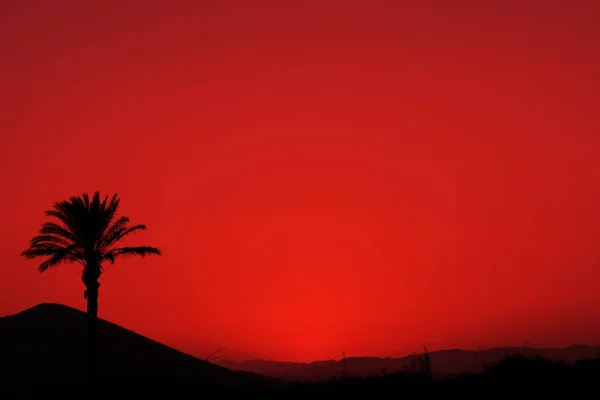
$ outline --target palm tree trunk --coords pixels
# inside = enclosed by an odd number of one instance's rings
[[[85,372],[86,384],[93,385],[96,377],[96,350],[98,304],[98,291],[99,283],[95,281],[86,286],[85,296],[87,300],[86,336],[85,349]]]

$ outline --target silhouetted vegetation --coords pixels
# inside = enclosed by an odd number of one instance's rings
[[[147,229],[144,224],[130,225],[130,219],[124,216],[118,217],[117,213],[120,201],[116,194],[109,200],[108,195],[101,201],[99,192],[95,192],[90,202],[88,194],[71,197],[68,201],[56,202],[50,210],[46,211],[46,216],[53,217],[55,221],[44,222],[38,235],[31,239],[29,248],[21,254],[28,259],[41,257],[46,259],[38,266],[40,273],[63,263],[79,263],[82,268],[82,280],[85,286],[84,296],[87,300],[86,359],[85,364],[86,380],[89,384],[94,379],[96,362],[96,340],[98,305],[99,279],[104,270],[103,264],[107,262],[113,264],[118,257],[131,256],[161,255],[160,249],[149,246],[118,246],[123,239],[134,232]]]
[[[303,398],[310,396],[337,398],[386,398],[448,396],[456,395],[482,398],[511,395],[516,397],[567,394],[567,398],[579,397],[578,393],[596,394],[600,375],[599,370],[542,359],[515,356],[511,356],[480,374],[464,374],[457,377],[441,379],[433,379],[420,373],[406,371],[370,377],[336,379],[321,383],[300,383],[258,380],[252,385],[250,375],[245,385],[240,385],[240,381],[233,379],[230,386],[218,380],[213,384],[204,377],[199,376],[197,381],[191,380],[187,376],[180,378],[174,375],[159,376],[155,375],[144,376],[137,374],[127,375],[104,382],[98,389],[97,395],[111,395],[117,392],[121,395],[163,395],[173,399],[182,396],[216,394],[222,396],[239,394],[248,395],[297,396]],[[78,394],[78,384],[56,386],[48,383],[40,385],[5,386],[0,393],[14,392],[18,390],[20,395],[31,393],[48,395],[58,393],[69,398]]]
[[[400,397],[404,395],[469,395],[486,397],[501,393],[513,393],[519,397],[526,391],[533,393],[552,392],[559,390],[568,390],[570,394],[591,389],[596,393],[597,385],[600,380],[600,363],[588,363],[595,366],[584,366],[585,363],[573,364],[550,360],[540,357],[526,357],[516,354],[507,356],[502,362],[487,368],[481,373],[462,374],[458,376],[435,379],[427,371],[401,371],[374,376],[337,379],[321,383],[296,383],[279,390],[302,395],[345,396],[361,398],[386,397]]]

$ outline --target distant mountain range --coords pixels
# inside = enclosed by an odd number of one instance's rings
[[[215,361],[220,365],[233,370],[247,371],[288,380],[311,382],[323,381],[344,376],[353,377],[366,377],[392,373],[397,371],[416,368],[422,355],[411,355],[401,358],[351,357],[341,360],[330,360],[305,363],[252,360],[239,362],[223,359]],[[568,363],[574,363],[578,360],[600,357],[600,347],[581,345],[573,345],[566,348],[548,348],[516,347],[492,348],[480,351],[472,351],[455,349],[437,351],[429,353],[431,368],[434,376],[441,377],[449,377],[466,372],[475,373],[482,372],[485,366],[491,366],[501,361],[509,355],[519,354],[527,357],[540,356],[557,361],[561,360]]]
[[[40,304],[17,314],[0,318],[0,388],[12,386],[30,387],[31,384],[42,385],[78,384],[83,382],[83,370],[85,330],[85,313],[63,305],[55,304]],[[138,384],[145,388],[154,385],[158,387],[165,384],[191,384],[195,386],[242,389],[276,387],[283,383],[278,379],[242,371],[234,371],[194,357],[171,348],[104,320],[98,320],[98,377],[103,386],[114,387],[123,384],[133,387]]]

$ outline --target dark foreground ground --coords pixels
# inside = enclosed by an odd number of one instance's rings
[[[521,398],[525,395],[540,397],[600,398],[600,360],[591,359],[581,363],[562,363],[539,357],[512,355],[479,373],[464,374],[444,379],[426,372],[440,370],[440,358],[422,356],[411,372],[388,374],[381,372],[370,378],[340,378],[321,383],[296,383],[280,378],[225,368],[183,353],[104,320],[98,320],[98,383],[91,387],[84,387],[83,361],[85,330],[85,314],[72,308],[56,304],[41,304],[14,315],[0,318],[0,399],[53,398],[70,399],[107,398],[112,399],[177,398],[241,398],[245,397],[308,398],[361,398],[460,397],[494,398],[498,395]]]
[[[139,377],[134,380],[124,379],[120,382],[100,382],[93,392],[76,381],[69,385],[33,384],[15,386],[8,384],[2,388],[1,398],[37,398],[57,396],[64,398],[148,397],[157,398],[215,398],[234,397],[321,398],[400,398],[456,396],[474,398],[491,398],[513,396],[519,398],[532,396],[536,398],[544,397],[593,398],[600,396],[600,360],[591,360],[576,365],[550,361],[542,358],[527,358],[515,355],[479,374],[465,374],[450,378],[436,379],[423,373],[405,372],[366,378],[344,378],[322,383],[279,383],[268,387],[237,389],[221,385],[197,384],[170,379],[166,380]]]

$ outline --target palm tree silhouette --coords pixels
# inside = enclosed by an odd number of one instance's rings
[[[79,263],[82,267],[82,278],[85,288],[84,297],[87,301],[85,363],[86,383],[92,383],[95,377],[96,357],[96,332],[97,326],[99,278],[104,271],[103,266],[105,262],[114,263],[119,256],[144,256],[152,254],[161,255],[159,248],[147,246],[137,246],[133,247],[119,246],[119,242],[132,233],[146,229],[145,225],[131,225],[128,216],[117,217],[117,212],[120,201],[115,193],[109,202],[107,195],[101,202],[99,192],[95,192],[91,200],[86,192],[80,196],[73,196],[67,201],[55,202],[50,210],[46,211],[46,216],[53,217],[58,220],[43,223],[38,235],[31,239],[29,248],[23,252],[22,256],[31,259],[38,257],[47,258],[37,267],[41,273],[62,263]]]

